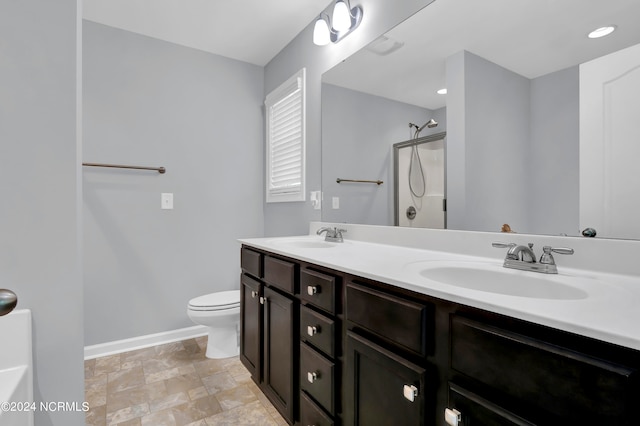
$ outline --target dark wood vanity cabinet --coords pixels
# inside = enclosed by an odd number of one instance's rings
[[[635,409],[640,399],[640,352],[578,335],[416,293],[397,287],[253,249],[242,247],[241,359],[263,391],[290,424],[323,426],[328,425],[458,425],[462,426],[495,425],[637,425]]]
[[[433,348],[433,332],[434,312],[432,304],[384,291],[354,278],[347,283],[345,304],[346,328],[346,359],[344,371],[345,399],[345,425],[399,424],[406,425],[434,425],[433,412],[437,377],[433,366],[426,358]]]
[[[479,416],[493,416],[501,421],[494,420],[491,424],[537,424],[624,425],[639,424],[633,410],[639,400],[638,377],[639,358],[636,351],[527,323],[500,317],[484,318],[476,312],[452,313],[450,320],[450,366],[449,401],[452,407],[461,412],[463,420]]]
[[[251,372],[252,378],[286,420],[292,424],[296,420],[298,403],[297,368],[299,350],[296,341],[298,325],[299,305],[294,294],[297,283],[298,264],[244,247],[241,250],[241,312],[240,359],[244,366]]]
[[[342,409],[341,392],[342,324],[341,319],[342,299],[341,295],[342,277],[333,271],[307,265],[301,270],[300,287],[300,297],[301,301],[299,338],[300,356],[301,420],[303,425],[341,424],[341,413]]]

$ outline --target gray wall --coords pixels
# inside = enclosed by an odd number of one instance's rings
[[[575,66],[531,80],[531,142],[528,153],[528,167],[527,174],[531,177],[529,207],[534,213],[530,218],[530,232],[538,234],[560,234],[579,235],[579,67]]]
[[[447,161],[447,196],[456,199],[462,198],[454,195],[459,189],[449,177],[460,165],[454,166],[450,164],[460,160],[451,153],[454,146],[458,153],[464,155],[464,215],[448,215],[448,228],[482,231],[499,231],[502,224],[506,223],[519,232],[527,232],[528,214],[526,199],[527,195],[526,150],[529,143],[529,80],[521,76],[468,52],[461,52],[462,58],[456,61],[449,61],[447,65],[447,87],[451,96],[448,100],[449,127]],[[450,82],[449,75],[458,72],[448,67],[463,66],[463,75]],[[463,118],[453,118],[450,114],[464,108]],[[453,121],[458,126],[463,126],[465,130],[453,132]],[[458,209],[456,204],[449,204],[451,214]],[[456,100],[464,102],[463,106],[455,105]]]
[[[315,46],[312,41],[313,26],[315,21],[310,23],[302,32],[265,67],[265,94],[270,92],[301,68],[307,67],[307,82],[306,93],[307,99],[306,166],[307,192],[321,189],[321,97],[321,74],[326,71],[434,0],[407,0],[400,2],[391,2],[384,0],[361,0],[356,3],[363,7],[363,19],[359,28],[337,44],[331,44],[327,46]],[[295,203],[271,203],[265,204],[264,214],[265,218],[265,232],[266,236],[303,234],[308,232],[309,221],[321,220],[321,211],[313,209],[307,195],[307,201]]]
[[[578,223],[578,73],[575,67],[530,80],[468,52],[461,52],[448,59],[447,70],[449,132],[448,137],[447,165],[448,227],[452,229],[463,229],[479,231],[499,231],[502,224],[507,222],[516,232],[547,234],[576,234]]]
[[[239,245],[236,238],[261,236],[263,232],[263,68],[86,21],[84,25],[84,161],[167,167],[167,173],[84,168],[84,219],[85,343],[89,345],[191,326],[185,310],[189,299],[207,293],[239,287]],[[175,210],[160,210],[161,192],[174,193]]]
[[[433,115],[431,110],[323,83],[322,88],[322,187],[324,194],[324,200],[322,208],[322,220],[328,222],[342,222],[389,226],[394,224],[393,205],[393,167],[392,148],[393,144],[410,139],[413,132],[408,126],[409,121],[421,125]],[[345,179],[383,180],[383,185],[355,183],[336,183],[338,177]],[[340,209],[332,209],[332,199],[335,195],[340,198]]]
[[[33,314],[34,394],[37,402],[84,402],[83,381],[83,290],[81,278],[81,200],[79,119],[80,107],[76,82],[78,33],[80,29],[77,0],[22,0],[0,2],[0,183],[3,197],[0,209],[0,287],[10,288],[19,295],[19,308],[29,308]],[[37,426],[62,425],[84,425],[84,412],[48,412],[36,411],[35,416]]]

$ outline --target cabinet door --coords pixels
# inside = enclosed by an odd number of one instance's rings
[[[447,421],[447,424],[457,424],[467,426],[481,425],[482,426],[534,426],[534,424],[483,398],[467,390],[450,382],[448,396],[449,401],[448,410],[458,410],[460,420],[458,423],[451,421]],[[445,422],[447,419],[447,414],[452,414],[445,412]]]
[[[397,425],[408,426],[425,424],[425,369],[412,363],[393,353],[351,332],[347,332],[346,350],[347,360],[345,368],[345,388],[346,394],[345,425]]]
[[[451,350],[450,357],[452,370],[487,386],[497,394],[515,399],[530,406],[529,411],[536,411],[537,416],[563,419],[569,424],[625,425],[637,423],[633,414],[637,405],[637,374],[635,369],[525,335],[453,314],[451,321]]]
[[[268,397],[285,419],[292,423],[294,418],[294,404],[298,397],[294,381],[298,371],[298,365],[294,363],[294,348],[299,344],[297,338],[297,328],[294,328],[297,315],[295,311],[296,306],[292,300],[265,286],[264,293],[264,315],[263,386],[263,390]]]
[[[244,274],[241,277],[241,300],[240,359],[244,366],[248,369],[256,383],[260,383],[261,379],[262,325],[262,306],[259,301],[262,294],[262,284],[258,281]]]

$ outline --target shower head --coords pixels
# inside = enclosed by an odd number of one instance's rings
[[[438,124],[438,122],[433,119],[430,119],[429,121],[422,126],[417,129],[417,131],[418,133],[422,131],[425,127],[429,128],[433,128],[437,126]]]

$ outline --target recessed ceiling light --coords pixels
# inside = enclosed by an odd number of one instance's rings
[[[439,90],[435,93],[442,95],[447,94],[447,89],[445,88],[443,88]]]
[[[610,26],[605,26],[598,28],[594,30],[588,34],[588,37],[593,39],[596,38],[600,38],[606,36],[610,34],[616,30],[616,26],[614,25],[608,25]]]

